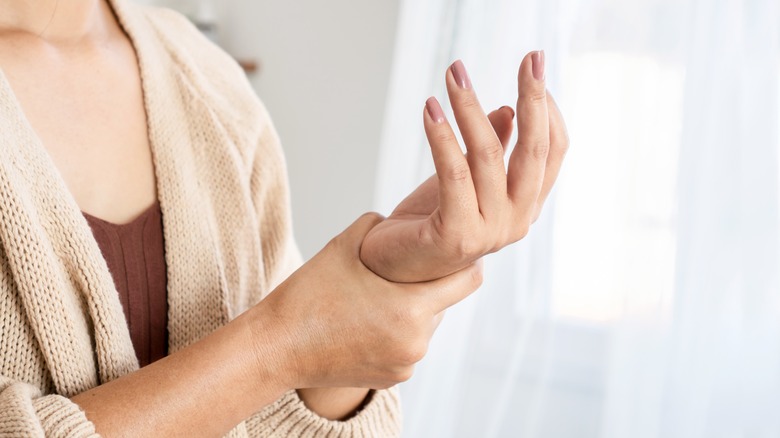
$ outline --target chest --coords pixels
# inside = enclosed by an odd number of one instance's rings
[[[129,42],[119,41],[103,47],[92,47],[87,50],[56,50],[45,47],[30,47],[19,41],[0,39],[0,65],[27,120],[54,163],[80,208],[84,211],[112,222],[126,223],[154,202],[156,196],[154,170],[148,136],[141,81],[135,54]]]

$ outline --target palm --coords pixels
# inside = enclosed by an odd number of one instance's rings
[[[439,187],[438,178],[436,173],[427,179],[402,201],[396,207],[386,220],[379,224],[369,233],[364,242],[363,251],[375,253],[392,247],[413,248],[419,246],[420,236],[435,233],[439,202]],[[512,131],[512,116],[508,115],[497,110],[491,113],[489,117],[497,136],[506,149]]]

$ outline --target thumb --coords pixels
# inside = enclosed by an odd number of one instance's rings
[[[336,239],[341,241],[344,245],[357,252],[359,252],[360,248],[365,237],[371,229],[384,220],[383,216],[374,212],[370,212],[362,215],[338,236]]]
[[[433,311],[437,314],[463,300],[479,288],[482,283],[483,277],[483,264],[482,259],[478,259],[477,261],[463,269],[440,279],[418,284],[418,286],[424,288],[425,294],[431,301]]]

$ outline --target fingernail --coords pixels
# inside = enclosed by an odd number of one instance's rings
[[[505,109],[510,111],[511,115],[511,118],[514,118],[515,113],[514,109],[509,106],[504,106],[500,108],[503,109]]]
[[[533,75],[535,79],[540,81],[545,79],[545,55],[543,50],[537,51],[532,54],[532,67]]]
[[[452,64],[451,69],[454,78],[456,82],[461,88],[466,89],[471,88],[471,84],[470,79],[464,65],[461,60],[457,60]]]
[[[442,123],[445,119],[443,111],[440,105],[435,97],[430,97],[426,102],[426,109],[428,113],[432,120],[436,123]]]

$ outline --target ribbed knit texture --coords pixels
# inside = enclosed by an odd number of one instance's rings
[[[165,236],[166,263],[168,267],[169,349],[172,353],[202,338],[261,300],[301,263],[292,237],[286,169],[276,133],[265,110],[236,62],[202,36],[186,19],[171,11],[140,6],[121,0],[110,2],[138,55]],[[95,437],[94,427],[69,397],[138,369],[138,365],[113,281],[87,223],[48,154],[24,116],[5,77],[0,70],[0,436],[40,436]],[[237,427],[228,436],[280,437],[285,436],[318,437],[398,436],[400,431],[399,399],[395,390],[377,390],[359,414],[344,422],[325,420],[306,408],[293,390]]]

